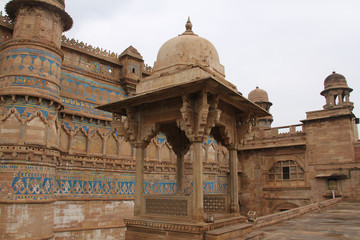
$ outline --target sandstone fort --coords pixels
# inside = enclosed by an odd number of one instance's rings
[[[62,34],[73,26],[73,19],[66,13],[64,0],[11,0],[6,5],[6,15],[1,16],[0,31],[0,239],[52,239],[56,240],[69,239],[233,239],[250,233],[260,224],[273,223],[275,218],[266,218],[270,213],[282,220],[287,217],[276,213],[298,214],[335,203],[341,198],[347,200],[360,199],[360,145],[357,127],[359,121],[353,113],[351,80],[334,71],[318,81],[324,81],[324,89],[318,89],[325,102],[317,111],[307,112],[301,124],[281,127],[272,127],[271,98],[266,91],[258,87],[245,96],[230,82],[225,79],[225,71],[215,47],[193,31],[190,18],[179,34],[159,47],[157,58],[153,67],[146,66],[140,53],[131,45],[119,55],[87,44],[80,40],[68,39]]]

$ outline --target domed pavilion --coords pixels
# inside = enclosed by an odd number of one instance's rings
[[[255,87],[257,88],[253,90],[248,94],[248,99],[253,102],[255,103],[267,111],[269,111],[271,106],[272,106],[272,103],[269,101],[268,94],[265,90],[259,88],[259,87]],[[257,123],[258,128],[260,129],[271,128],[271,125],[273,121],[273,117],[271,116],[266,116],[268,117],[264,117],[258,118]]]
[[[204,156],[202,149],[203,142],[210,136],[214,137],[217,142],[229,150],[229,165],[228,192],[222,196],[208,195],[206,199],[223,204],[221,213],[224,224],[238,223],[245,220],[239,213],[238,192],[238,162],[237,151],[257,118],[269,116],[267,111],[248,100],[239,93],[234,85],[225,80],[224,68],[220,63],[218,54],[215,47],[207,40],[193,33],[191,21],[189,19],[184,33],[164,43],[158,53],[153,75],[140,79],[133,97],[117,102],[105,105],[99,108],[113,113],[113,119],[112,127],[118,129],[118,134],[124,136],[134,148],[136,153],[134,218],[126,220],[127,226],[127,238],[135,237],[139,230],[151,227],[153,236],[165,230],[158,221],[166,222],[166,233],[171,234],[187,234],[192,240],[207,231],[224,226],[206,222],[210,213],[204,210],[203,167]],[[144,195],[144,172],[145,150],[151,139],[160,132],[164,133],[177,157],[176,181],[177,193],[171,196],[149,195]],[[192,194],[186,195],[184,191],[184,155],[191,150],[192,166],[192,172],[189,177],[192,181]]]
[[[330,109],[340,107],[345,107],[350,109],[351,111],[353,108],[353,104],[350,100],[350,93],[354,90],[350,88],[349,88],[345,77],[344,76],[333,71],[332,74],[327,77],[324,81],[324,89],[321,93],[321,95],[325,97],[326,101],[326,105],[324,105],[324,109]]]

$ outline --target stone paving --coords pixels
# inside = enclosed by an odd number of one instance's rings
[[[343,201],[320,211],[314,211],[299,217],[285,221],[284,222],[258,229],[258,231],[264,231],[263,239],[266,240],[313,240],[313,239],[320,240],[331,240],[335,239],[348,240],[360,240],[360,201]]]

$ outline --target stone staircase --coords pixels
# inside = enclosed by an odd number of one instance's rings
[[[206,231],[205,235],[205,239],[208,240],[214,240],[233,239],[237,239],[237,238],[245,235],[250,233],[252,230],[252,224],[246,223],[246,218],[242,216],[235,216],[228,214],[215,214],[214,217],[214,221],[211,225],[211,230]]]
[[[237,223],[239,224],[235,224],[216,229],[212,230],[206,232],[205,237],[206,240],[214,240],[233,239],[238,239],[243,236],[252,232],[252,224],[246,223]]]

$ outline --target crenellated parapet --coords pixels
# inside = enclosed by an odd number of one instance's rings
[[[119,63],[118,60],[119,56],[118,54],[102,48],[96,47],[91,46],[93,45],[88,45],[88,44],[81,41],[76,40],[72,38],[73,39],[67,38],[64,34],[61,39],[62,45],[64,47],[66,47],[92,55],[117,64]]]

